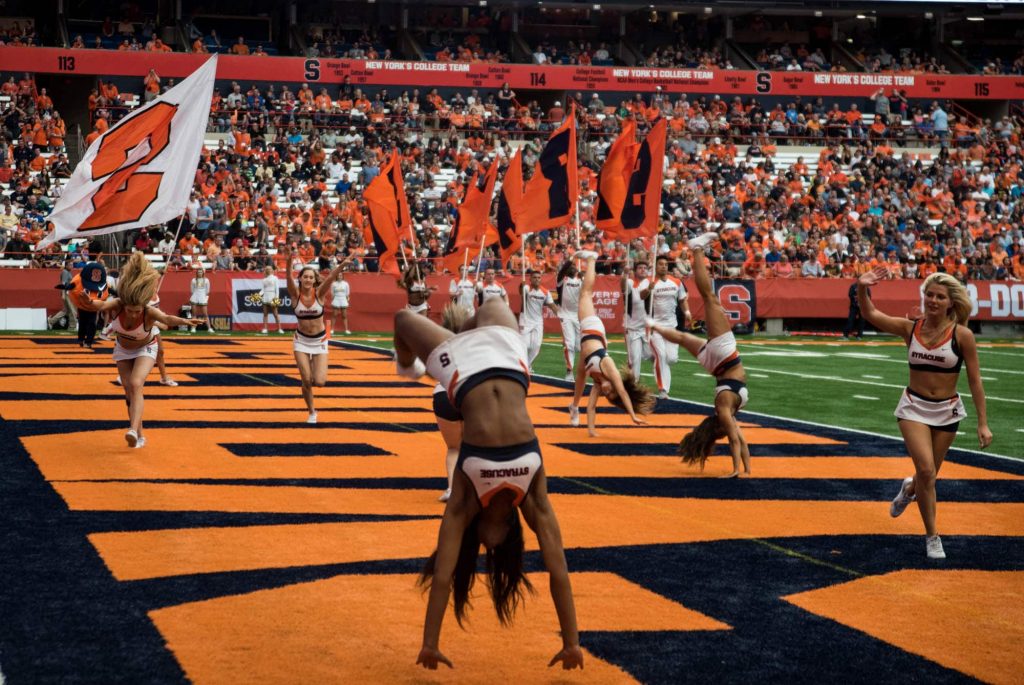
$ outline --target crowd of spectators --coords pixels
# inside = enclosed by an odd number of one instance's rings
[[[717,265],[723,274],[755,278],[850,277],[882,264],[896,277],[921,277],[941,268],[964,280],[1024,279],[1021,124],[1013,120],[985,121],[962,136],[953,127],[934,141],[942,146],[933,158],[894,148],[888,140],[859,134],[847,111],[842,117],[844,130],[812,142],[817,153],[783,161],[768,128],[751,134],[752,144],[738,145],[732,129],[737,119],[773,121],[824,103],[794,103],[765,111],[756,100],[726,102],[717,98],[636,97],[609,113],[599,96],[577,110],[584,133],[598,124],[604,137],[582,134],[580,222],[583,246],[600,251],[599,271],[613,274],[628,260],[648,259],[653,249],[672,258],[680,275],[686,275],[685,240],[709,229],[724,234]],[[282,246],[290,245],[293,259],[325,268],[350,255],[355,268],[376,271],[379,259],[368,236],[367,212],[361,191],[378,174],[391,149],[399,149],[418,244],[404,247],[428,271],[438,269],[448,230],[469,178],[497,163],[500,177],[518,141],[514,131],[496,129],[466,130],[451,123],[457,109],[447,100],[447,124],[436,128],[425,113],[338,125],[317,119],[315,105],[289,119],[268,118],[265,129],[251,128],[248,113],[228,122],[229,134],[204,150],[184,225],[155,226],[125,237],[134,248],[161,255],[168,268],[257,269],[268,264],[285,268]],[[26,75],[2,110],[0,180],[6,189],[0,222],[5,258],[44,267],[62,262],[60,245],[34,252],[49,212],[70,172],[60,141],[38,132],[56,116],[48,96]],[[597,171],[622,118],[634,117],[642,131],[657,113],[672,113],[662,202],[664,223],[657,242],[606,240],[595,228]],[[570,226],[531,235],[522,252],[503,265],[492,250],[483,265],[517,273],[523,266],[554,271],[576,248]],[[711,137],[697,137],[693,122],[723,117],[730,126]],[[524,146],[524,169],[531,169],[545,136],[539,134]],[[291,100],[282,86],[276,101],[315,103],[318,96],[305,85]],[[940,104],[893,101],[883,94],[890,107],[944,112]],[[225,98],[248,106],[250,95],[236,87]],[[474,101],[498,102],[500,93],[473,94]],[[555,125],[566,109],[543,114],[548,126]],[[381,98],[394,112],[403,96]],[[83,245],[71,247],[80,262]],[[357,97],[353,88],[336,96]],[[275,98],[264,102],[270,115]]]

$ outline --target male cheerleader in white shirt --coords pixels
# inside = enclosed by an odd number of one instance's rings
[[[547,307],[556,315],[561,316],[561,311],[549,291],[541,286],[541,272],[532,269],[529,273],[529,284],[522,284],[522,311],[520,315],[520,332],[527,349],[529,366],[532,374],[532,365],[539,353],[543,337],[543,307]]]
[[[647,302],[641,298],[639,286],[648,279],[648,264],[644,262],[638,262],[633,266],[632,273],[627,269],[623,275],[624,317],[625,340],[627,349],[628,368],[638,383],[641,377],[641,360],[651,358],[650,349],[645,343],[646,335]]]
[[[459,268],[459,277],[451,280],[449,287],[449,292],[452,302],[466,309],[471,317],[475,311],[476,289],[476,283],[467,274],[467,268],[463,266]]]
[[[477,284],[477,292],[478,304],[481,305],[492,298],[497,297],[508,305],[508,299],[507,292],[503,286],[495,281],[495,270],[492,268],[487,268],[484,273],[483,284]]]
[[[568,260],[560,269],[557,280],[558,303],[562,311],[560,321],[563,337],[563,350],[566,367],[566,373],[565,380],[570,381],[575,380],[574,367],[575,355],[579,352],[580,346],[579,299],[580,290],[582,283],[578,270],[572,260]]]
[[[669,258],[663,255],[656,258],[654,283],[646,280],[640,286],[640,296],[645,302],[651,300],[651,318],[661,327],[674,328],[678,325],[677,306],[683,310],[685,326],[690,326],[691,316],[687,301],[687,293],[685,287],[681,281],[669,275]],[[670,342],[657,332],[651,332],[650,347],[653,355],[655,376],[659,391],[658,399],[668,398],[671,385],[671,365],[678,361],[678,344]]]

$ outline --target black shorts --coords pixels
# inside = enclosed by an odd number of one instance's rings
[[[447,421],[458,422],[463,420],[461,413],[453,407],[449,400],[447,392],[442,390],[438,392],[433,393],[433,411],[436,417]]]

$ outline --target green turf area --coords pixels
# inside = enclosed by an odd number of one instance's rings
[[[740,339],[739,343],[750,391],[749,411],[900,437],[896,422],[892,414],[908,376],[905,347],[894,338],[879,337],[864,343],[816,338],[757,338]],[[986,341],[979,341],[979,355],[988,408],[989,425],[996,439],[987,452],[1024,459],[1024,345],[996,346]],[[671,397],[706,403],[712,400],[713,381],[697,362],[681,351],[679,362],[673,368]],[[560,338],[548,335],[534,366],[534,373],[562,378],[565,374]],[[969,396],[967,373],[962,372],[959,385],[969,416],[961,425],[954,447],[977,450],[976,413]],[[610,337],[611,353],[618,363],[625,364],[625,352],[621,337]],[[653,370],[648,361],[643,366],[644,382],[654,386]],[[390,348],[390,335],[366,343]]]

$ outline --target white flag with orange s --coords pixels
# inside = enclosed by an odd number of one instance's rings
[[[183,81],[145,106],[130,113],[93,142],[76,168],[48,220],[53,230],[39,243],[38,249],[63,239],[100,235],[158,224],[177,218],[185,211],[194,182],[209,115],[217,62],[216,54]]]

